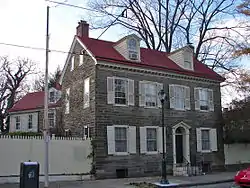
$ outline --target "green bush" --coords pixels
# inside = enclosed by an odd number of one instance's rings
[[[14,136],[42,136],[43,134],[42,133],[32,132],[24,132],[18,131],[20,132],[12,132],[7,134],[7,135]]]

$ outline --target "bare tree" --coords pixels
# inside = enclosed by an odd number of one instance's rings
[[[123,26],[128,31],[136,33],[140,36],[148,48],[170,52],[183,45],[192,43],[195,47],[195,56],[201,61],[213,69],[232,71],[236,64],[232,63],[232,54],[236,45],[241,41],[245,41],[244,35],[240,32],[246,28],[245,22],[236,19],[239,14],[236,10],[236,0],[177,0],[146,0],[142,1],[136,0],[91,0],[88,5],[97,12],[90,19],[94,29],[106,28],[113,24],[118,24]]]
[[[14,105],[17,100],[27,92],[26,87],[27,89],[27,85],[25,82],[28,76],[28,75],[36,73],[35,72],[35,64],[31,60],[18,58],[18,59],[14,61],[10,61],[8,57],[0,57],[0,111],[0,123],[1,131],[4,132],[4,126],[6,126],[8,132],[9,119],[8,115],[9,111]]]
[[[45,85],[45,77],[43,73],[40,73],[35,76],[38,76],[34,79],[34,83],[32,85],[32,90],[35,91],[44,91]],[[62,72],[59,66],[58,66],[56,70],[54,71],[56,72],[50,73],[48,82],[48,86],[49,88],[54,87],[56,87],[56,84],[60,83],[59,82],[60,77]]]

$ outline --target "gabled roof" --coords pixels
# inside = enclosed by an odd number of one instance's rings
[[[93,39],[94,38],[83,37],[81,38],[77,37],[86,47],[94,56],[96,60],[101,60],[113,63],[120,64],[137,67],[146,68],[157,70],[165,71],[192,76],[205,78],[223,82],[225,79],[221,76],[209,68],[205,65],[194,58],[194,71],[191,71],[183,69],[170,59],[168,57],[169,53],[154,50],[145,48],[140,48],[141,62],[136,62],[130,61],[126,59],[117,51],[116,51],[114,47],[117,43],[108,41]]]
[[[10,112],[14,112],[30,110],[39,110],[43,108],[44,106],[44,98],[45,92],[43,91],[39,92],[37,92],[29,93],[27,94],[16,103],[9,111]],[[61,102],[60,103],[60,99],[57,103],[49,104],[49,108],[52,108],[60,106]]]

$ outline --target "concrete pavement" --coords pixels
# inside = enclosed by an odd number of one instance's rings
[[[78,181],[56,182],[54,182],[50,183],[50,188],[130,188],[134,187],[128,184],[132,183],[136,183],[143,182],[152,183],[160,181],[160,177],[145,177],[143,178],[135,178],[117,179],[97,180],[91,181],[93,180]],[[200,176],[184,177],[178,177],[168,176],[169,181],[173,183],[181,184],[194,183],[201,183],[205,182],[218,181],[227,179],[231,179],[234,177],[235,173],[229,172],[223,172],[225,173],[220,173],[205,175]],[[210,188],[216,187],[217,188],[227,188],[231,187],[232,183],[226,183],[222,184],[214,185],[196,186],[192,186],[195,187]],[[0,187],[3,188],[17,188],[20,186],[17,184],[1,184]],[[40,188],[43,188],[43,185],[41,184]]]

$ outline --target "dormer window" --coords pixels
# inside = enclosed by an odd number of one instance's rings
[[[192,70],[193,69],[192,64],[193,61],[192,60],[193,57],[191,53],[187,51],[184,51],[184,68],[187,69]]]
[[[136,41],[134,38],[132,38],[128,40],[128,50],[130,51],[137,52],[137,48]]]
[[[55,91],[51,91],[50,93],[49,91],[49,101],[50,103],[54,103],[55,101]]]
[[[128,40],[128,45],[129,59],[133,60],[137,60],[138,58],[137,43],[136,39],[132,38]]]

